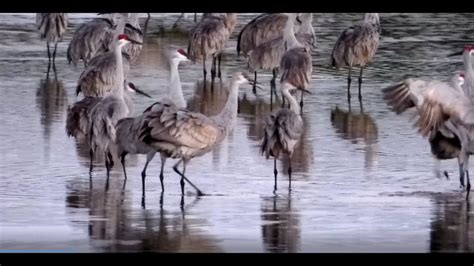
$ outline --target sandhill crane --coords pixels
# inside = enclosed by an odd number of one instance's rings
[[[283,35],[283,30],[288,19],[288,16],[284,13],[265,13],[267,14],[262,14],[256,17],[243,27],[238,36],[237,43],[237,47],[236,49],[239,57],[241,52],[243,56],[246,57],[250,51],[254,49],[261,44]],[[300,24],[301,22],[297,16],[297,20]]]
[[[141,42],[145,41],[144,40],[144,36],[139,23],[139,13],[131,13],[130,17],[129,18],[129,23],[126,24],[124,31],[124,33],[132,39]],[[143,45],[133,44],[130,43],[125,46],[123,50],[126,53],[130,56],[130,63],[135,63],[139,56],[143,48]]]
[[[53,61],[53,69],[55,66],[55,59],[57,47],[58,42],[62,39],[62,37],[67,29],[68,25],[68,17],[67,13],[36,13],[36,24],[38,29],[40,33],[41,39],[46,39],[47,49],[49,62]],[[53,54],[51,57],[50,47],[50,43],[54,43],[54,49]]]
[[[284,45],[287,49],[282,58],[280,64],[280,68],[282,72],[280,82],[283,86],[287,83],[301,90],[301,96],[300,107],[303,108],[303,93],[308,86],[311,79],[312,69],[312,64],[311,51],[302,45],[296,38],[294,32],[294,22],[297,14],[289,14],[289,19],[284,31]]]
[[[331,58],[331,65],[337,69],[337,70],[342,67],[348,67],[348,85],[347,89],[348,99],[350,99],[351,71],[354,66],[360,66],[359,85],[359,99],[361,99],[362,72],[369,62],[371,62],[378,48],[381,30],[378,13],[367,13],[363,22],[345,29],[340,35],[337,40],[332,51]]]
[[[109,145],[115,142],[116,133],[115,126],[120,119],[126,117],[133,112],[133,103],[129,107],[124,96],[125,83],[124,85],[124,76],[122,60],[122,47],[130,42],[135,43],[139,43],[131,39],[126,35],[122,34],[118,36],[114,53],[117,66],[116,77],[116,87],[98,103],[94,107],[91,111],[88,130],[90,143],[91,147],[90,152],[91,159],[90,164],[90,170],[92,173],[92,168],[93,154],[98,147],[105,152],[105,162],[107,170],[107,177],[109,176],[110,170],[113,166],[113,160]]]
[[[84,67],[86,67],[89,61],[97,55],[106,52],[113,47],[114,35],[114,30],[116,29],[115,20],[115,13],[113,14],[103,14],[103,18],[95,18],[79,26],[74,33],[68,47],[67,54],[68,62],[76,66],[79,61],[83,59]]]
[[[68,107],[67,113],[66,124],[66,132],[68,137],[83,138],[87,137],[88,131],[89,119],[89,115],[94,106],[102,100],[102,97],[92,97],[88,96],[83,98],[82,100],[76,102]],[[151,98],[151,96],[137,88],[134,84],[130,82],[126,82],[127,91],[137,93],[145,96]],[[133,102],[128,93],[124,93],[125,101],[129,109],[133,109]]]
[[[426,81],[418,79],[409,79],[397,84],[384,89],[384,98],[389,105],[392,106],[394,111],[398,113],[403,113],[407,108],[416,107],[418,110],[418,118],[415,124],[419,129],[419,133],[423,136],[429,136],[429,140],[432,147],[432,153],[439,159],[448,159],[457,157],[460,169],[460,183],[462,188],[464,185],[464,173],[466,174],[467,184],[467,199],[469,195],[470,185],[468,171],[468,162],[469,154],[473,152],[469,145],[472,126],[474,119],[474,112],[472,109],[472,99],[468,96],[473,87],[471,81],[473,76],[470,58],[474,52],[474,47],[467,46],[464,51],[464,61],[466,69],[465,74],[465,81],[462,75],[455,76],[452,81],[452,85],[438,81]]]
[[[203,195],[201,191],[188,180],[185,176],[186,166],[192,158],[201,156],[213,150],[215,146],[221,142],[232,128],[235,122],[237,115],[238,95],[239,87],[249,81],[246,74],[238,72],[233,74],[231,81],[229,96],[224,107],[218,115],[210,117],[181,108],[176,108],[168,104],[159,102],[153,104],[150,108],[155,108],[157,111],[149,113],[145,118],[139,136],[140,140],[156,149],[159,152],[171,158],[179,158],[179,161],[173,166],[173,170],[181,176],[181,191],[184,196],[184,179],[197,190],[198,196]],[[183,172],[178,171],[178,167],[183,162]]]
[[[113,50],[98,55],[89,61],[87,68],[82,72],[77,83],[76,92],[77,96],[81,91],[84,96],[101,97],[107,92],[111,91],[116,85],[117,73],[117,61]],[[121,14],[116,30],[113,35],[117,36],[123,33],[125,28],[125,24],[128,14]],[[124,52],[123,65],[124,77],[127,78],[130,67],[130,56]],[[136,44],[142,44],[137,41]]]
[[[145,197],[145,182],[147,166],[154,157],[157,151],[153,148],[140,141],[138,137],[139,131],[142,124],[143,120],[147,113],[157,111],[153,108],[156,105],[152,105],[152,107],[144,111],[142,115],[132,118],[124,118],[118,121],[116,129],[116,133],[117,155],[120,157],[125,178],[126,180],[127,176],[125,166],[125,158],[127,154],[147,154],[147,159],[141,174],[142,178],[142,196]],[[173,52],[170,57],[170,74],[169,83],[170,101],[166,103],[173,107],[184,108],[186,107],[185,100],[182,91],[178,68],[180,62],[186,62],[190,61],[182,48]],[[167,157],[163,154],[161,157],[161,164],[160,179],[162,190],[164,192],[164,186],[163,181],[164,177],[163,173],[165,162]],[[164,102],[165,100],[160,101]]]
[[[221,78],[221,71],[220,67],[221,61],[221,53],[225,47],[225,45],[234,29],[236,21],[236,13],[227,13],[224,15],[203,15],[202,19],[196,25],[192,32],[188,47],[188,53],[193,62],[200,59],[203,63],[203,70],[204,80],[206,80],[206,68],[205,61],[210,54],[213,58],[211,70],[211,77],[213,81],[216,74],[216,58],[218,61],[218,77]]]
[[[248,54],[248,64],[250,71],[254,72],[255,80],[257,77],[257,70],[272,70],[273,74],[273,77],[270,83],[271,85],[271,97],[273,92],[276,96],[276,78],[278,70],[280,66],[281,60],[286,51],[284,36],[279,36],[265,42],[262,42],[252,50],[247,52]],[[302,44],[307,49],[312,52],[316,39],[312,25],[312,13],[305,13],[301,15],[302,23],[298,33],[295,35],[298,42]],[[288,31],[292,28],[289,24],[285,29]],[[286,23],[294,23],[287,19]],[[286,32],[287,36],[292,33]],[[256,89],[254,88],[253,92],[256,93]]]
[[[291,158],[294,148],[300,139],[304,128],[300,107],[294,97],[290,93],[291,90],[298,89],[289,83],[284,83],[281,88],[282,95],[289,101],[290,109],[284,108],[272,113],[265,121],[264,134],[261,144],[261,153],[265,155],[267,159],[272,155],[274,158],[274,191],[277,191],[277,173],[276,161],[280,156],[282,154],[287,154],[289,158],[289,165],[288,169],[289,181],[289,187],[291,191],[291,175],[292,171],[291,164]],[[303,92],[308,92],[305,88]]]

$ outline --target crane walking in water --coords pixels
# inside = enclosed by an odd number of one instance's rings
[[[466,199],[468,199],[470,190],[470,183],[468,169],[468,163],[469,155],[473,153],[470,143],[474,132],[474,111],[472,107],[474,101],[471,97],[474,88],[473,79],[473,73],[471,59],[474,52],[474,47],[467,46],[464,50],[465,78],[461,75],[454,77],[452,85],[437,81],[426,81],[418,79],[409,79],[383,90],[384,94],[384,98],[388,104],[392,106],[397,113],[401,113],[407,109],[416,106],[417,110],[418,118],[415,124],[422,136],[429,136],[430,143],[432,147],[432,152],[439,158],[443,159],[458,158],[460,173],[460,181],[461,187],[464,187],[464,176],[466,176],[467,184],[467,192]]]
[[[107,177],[109,177],[110,170],[114,164],[110,145],[115,143],[116,133],[115,126],[119,120],[133,113],[133,102],[130,102],[127,106],[126,98],[124,95],[125,86],[122,59],[122,48],[129,43],[139,43],[131,39],[126,35],[122,34],[118,36],[114,53],[117,66],[116,77],[116,83],[115,88],[98,103],[94,107],[91,111],[89,126],[90,152],[91,159],[90,164],[90,172],[92,172],[93,163],[93,155],[96,149],[98,148],[105,153],[105,161],[107,172]]]
[[[141,116],[132,118],[130,117],[119,120],[116,128],[116,132],[117,155],[120,157],[125,178],[127,178],[125,167],[125,158],[127,154],[146,154],[146,162],[141,174],[142,178],[142,196],[145,197],[145,184],[146,172],[148,165],[155,155],[157,151],[152,147],[139,140],[139,131],[145,116],[149,113],[157,111],[153,108],[159,105],[152,105],[151,107],[146,109]],[[173,52],[170,57],[170,79],[169,90],[171,100],[166,103],[173,107],[182,108],[186,108],[186,103],[183,94],[178,69],[180,62],[188,62],[190,61],[183,49],[178,50]],[[160,179],[162,190],[164,192],[164,186],[163,181],[164,177],[163,172],[165,163],[167,158],[165,154],[161,154],[161,164]],[[165,99],[160,102],[166,101]]]
[[[149,113],[144,119],[143,125],[139,136],[140,140],[156,149],[156,151],[166,155],[166,157],[181,159],[173,166],[173,170],[181,176],[181,191],[184,196],[184,180],[188,181],[197,191],[198,196],[204,194],[186,178],[185,174],[187,165],[192,158],[201,156],[213,150],[227,135],[232,129],[237,116],[238,94],[240,86],[250,81],[245,74],[238,72],[232,76],[229,95],[226,104],[219,114],[215,116],[208,117],[200,113],[196,113],[182,108],[177,108],[169,104],[160,101],[149,107],[159,111]],[[178,171],[178,167],[182,162],[183,166],[183,172]]]
[[[48,67],[53,60],[53,67],[55,70],[55,59],[56,55],[57,45],[66,31],[68,26],[68,17],[67,13],[36,13],[36,24],[41,36],[41,39],[46,39],[47,49],[49,62]],[[54,43],[54,50],[52,56],[50,50],[50,43]]]
[[[381,30],[378,13],[367,13],[363,22],[345,29],[340,35],[337,40],[332,51],[331,58],[331,65],[338,70],[342,67],[348,67],[348,81],[347,92],[349,104],[351,95],[350,96],[351,75],[352,67],[356,66],[360,66],[359,85],[359,100],[362,100],[361,92],[362,76],[363,70],[374,57],[378,47]]]
[[[271,114],[265,121],[264,134],[261,144],[261,153],[265,155],[267,159],[272,155],[274,158],[274,191],[277,190],[277,172],[276,160],[283,154],[288,155],[289,161],[288,173],[289,177],[289,187],[291,191],[291,177],[292,171],[291,162],[291,158],[294,148],[302,136],[304,128],[300,107],[295,99],[289,91],[297,89],[297,88],[289,83],[283,83],[281,89],[282,95],[287,99],[290,105],[290,109],[283,108]],[[305,90],[302,92],[310,92]]]

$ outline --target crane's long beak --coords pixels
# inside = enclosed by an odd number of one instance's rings
[[[131,82],[128,82],[128,89],[131,91],[135,92],[135,93],[143,95],[149,98],[153,98],[150,95],[139,89]]]
[[[463,51],[459,51],[461,52],[456,52],[448,55],[447,57],[458,56],[463,54]]]
[[[246,79],[248,80],[250,85],[254,86],[259,89],[263,89],[263,85],[260,83],[252,79],[248,78]]]
[[[310,90],[299,88],[296,90],[300,90],[308,94],[313,94],[309,91]]]
[[[296,21],[300,24],[302,24],[302,22],[300,18],[299,17],[299,13],[297,17],[296,16]]]

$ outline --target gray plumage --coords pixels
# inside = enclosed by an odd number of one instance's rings
[[[342,67],[349,67],[348,82],[348,97],[350,97],[351,70],[353,66],[358,66],[361,68],[359,78],[359,98],[361,98],[360,90],[362,81],[362,73],[363,69],[374,57],[378,47],[381,30],[378,13],[367,13],[363,22],[348,28],[343,31],[338,38],[333,48],[331,55],[331,65],[338,69]]]
[[[457,157],[460,169],[460,180],[461,186],[464,186],[464,173],[466,173],[467,181],[467,198],[469,194],[470,186],[468,171],[468,160],[469,156],[472,152],[470,141],[474,127],[474,110],[472,102],[468,95],[471,87],[469,83],[464,82],[464,78],[459,75],[454,77],[451,84],[438,81],[428,81],[417,79],[409,79],[384,89],[383,90],[385,100],[393,109],[397,113],[401,113],[410,108],[416,107],[417,111],[417,119],[415,125],[422,136],[429,136],[430,144],[432,148],[432,153],[439,159],[449,159]],[[468,49],[464,55],[464,61],[466,69],[466,80],[472,80],[472,67]]]
[[[283,36],[283,30],[288,19],[288,16],[284,13],[274,13],[272,14],[262,14],[256,17],[249,22],[241,31],[238,36],[237,43],[237,53],[239,56],[241,52],[245,58],[249,52],[257,47],[261,44],[276,38]]]
[[[109,51],[112,47],[114,39],[114,31],[116,30],[116,26],[111,18],[95,18],[88,22],[81,24],[75,31],[69,44],[67,52],[67,58],[69,63],[73,63],[75,67],[81,59],[83,60],[84,66],[87,66],[89,61],[96,56],[102,53]]]
[[[132,39],[140,42],[143,43],[144,37],[143,33],[140,27],[139,20],[139,13],[132,13],[129,19],[129,23],[126,24],[124,31],[124,33]],[[130,63],[133,64],[136,62],[140,55],[144,45],[130,43],[125,46],[123,50],[124,50],[124,52],[130,56]]]
[[[261,144],[261,153],[265,155],[267,159],[271,156],[274,157],[274,174],[275,182],[274,189],[277,190],[277,176],[276,161],[280,156],[284,154],[288,155],[289,161],[289,167],[288,171],[290,183],[290,189],[291,187],[291,158],[294,148],[302,136],[304,127],[299,106],[289,91],[297,88],[287,83],[282,88],[282,93],[290,103],[290,109],[284,108],[272,113],[265,121],[264,134]]]
[[[81,100],[68,107],[67,113],[66,126],[66,132],[69,138],[72,136],[76,138],[85,138],[88,134],[89,118],[89,114],[92,109],[97,103],[101,101],[102,97],[86,97]]]
[[[236,13],[227,13],[224,15],[221,14],[217,15],[212,15],[208,14],[204,15],[194,28],[192,32],[188,47],[188,53],[192,61],[202,60],[203,64],[204,79],[206,76],[206,69],[205,62],[208,56],[213,56],[213,62],[211,72],[213,79],[215,76],[215,63],[216,57],[219,61],[219,77],[221,76],[220,67],[220,54],[223,50],[235,27],[236,21]]]
[[[156,149],[159,152],[167,157],[180,159],[173,169],[182,177],[181,184],[182,194],[184,194],[184,186],[185,172],[187,164],[192,158],[204,155],[213,149],[217,144],[221,142],[228,133],[233,127],[237,114],[238,94],[239,86],[248,80],[240,73],[235,73],[232,78],[230,92],[226,103],[223,109],[218,115],[210,117],[181,108],[176,108],[172,106],[158,102],[154,104],[158,111],[152,112],[145,117],[140,134],[140,140]],[[183,172],[181,173],[177,168],[182,161],[183,165]],[[198,194],[202,194],[197,188],[193,185],[197,189]]]
[[[42,40],[46,40],[48,57],[51,60],[52,57],[54,63],[57,48],[57,44],[62,38],[67,29],[68,25],[68,17],[67,13],[36,13],[36,24],[40,34]],[[51,57],[50,47],[49,47],[51,43],[54,44],[54,51]]]

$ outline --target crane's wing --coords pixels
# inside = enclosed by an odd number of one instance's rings
[[[159,143],[170,143],[177,146],[184,146],[196,149],[203,149],[214,144],[220,137],[222,133],[212,120],[205,116],[199,113],[194,113],[185,109],[179,109],[168,104],[158,103],[151,107],[149,112],[145,115],[141,130],[140,138],[143,142],[148,144]]]
[[[278,157],[280,150],[288,151],[292,150],[292,146],[300,139],[304,128],[303,123],[299,116],[292,111],[285,108],[286,109],[281,109],[269,115],[265,121],[264,131],[264,135],[262,140],[261,149],[262,154],[266,154],[267,159],[270,155]]]
[[[312,67],[312,61],[311,56],[306,48],[301,47],[297,47],[289,50],[285,53],[281,60],[280,67],[282,71],[281,78],[281,82],[286,81],[298,88],[306,88],[311,79]]]
[[[473,102],[463,93],[455,89],[446,83],[440,82],[432,82],[429,89],[426,91],[424,101],[419,110],[419,118],[414,125],[417,126],[419,131],[423,136],[427,136],[431,130],[437,131],[444,126],[445,122],[451,119],[459,122],[465,125],[474,125],[474,109]]]
[[[432,88],[444,83],[436,81],[427,81],[420,79],[407,79],[396,84],[383,89],[382,90],[383,94],[383,98],[388,105],[392,107],[392,110],[398,114],[402,113],[408,109],[414,107],[418,109],[422,106],[425,97],[425,93]]]

